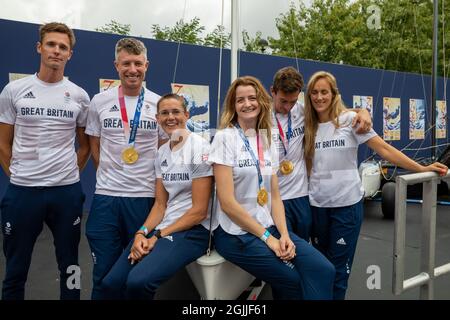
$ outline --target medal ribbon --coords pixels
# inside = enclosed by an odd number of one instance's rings
[[[284,150],[284,155],[286,156],[288,152],[289,148],[289,142],[292,135],[292,128],[291,117],[291,113],[289,110],[288,117],[288,129],[286,137],[285,136],[285,135],[280,122],[276,115],[276,113],[274,113],[275,119],[276,119],[279,133],[279,137],[282,143]]]
[[[261,145],[259,137],[259,132],[257,135],[257,143],[258,155],[259,161],[256,157],[252,149],[248,140],[239,124],[236,121],[235,126],[238,130],[240,136],[243,141],[245,146],[247,150],[250,154],[253,160],[256,165],[258,175],[258,179],[259,187],[261,190],[263,187],[263,179],[261,171],[261,167],[264,167],[264,157],[262,145]]]
[[[127,115],[125,101],[123,93],[122,87],[120,84],[119,89],[119,101],[122,121],[124,129],[125,136],[126,140],[128,136],[128,145],[134,146],[136,137],[137,130],[139,125],[139,121],[141,113],[144,97],[145,89],[142,87],[139,95],[134,116],[132,125],[130,133],[130,128]]]

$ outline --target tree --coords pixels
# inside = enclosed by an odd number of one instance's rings
[[[179,42],[195,44],[202,44],[202,38],[200,37],[201,33],[205,30],[206,27],[200,26],[200,20],[198,17],[194,17],[190,22],[184,22],[182,19],[176,22],[175,26],[171,28],[167,27],[162,28],[157,24],[152,24],[152,32],[155,39],[160,40],[174,41]]]
[[[130,24],[122,24],[114,20],[111,20],[111,22],[106,24],[106,25],[99,28],[96,28],[95,31],[106,33],[110,33],[124,35],[130,35],[130,32],[131,28]]]
[[[288,12],[276,20],[276,24],[280,35],[280,39],[268,39],[275,54],[339,63],[341,61],[350,62],[359,66],[364,58],[365,53],[360,50],[365,38],[368,36],[366,31],[367,27],[358,5],[355,3],[351,3],[346,0],[315,0],[308,9],[302,2],[298,11],[292,6]]]
[[[257,31],[254,38],[250,37],[247,31],[243,30],[242,34],[242,38],[244,46],[244,50],[247,51],[251,52],[264,53],[265,51],[265,42],[266,42],[262,37],[262,33],[259,31]]]
[[[220,25],[217,25],[217,26],[211,33],[207,34],[203,41],[203,45],[207,46],[220,47],[228,48],[230,47],[231,39],[231,34],[226,32],[224,26]]]
[[[432,39],[432,3],[428,0],[359,0],[352,1],[342,0],[314,0],[309,8],[299,1],[299,8],[291,6],[287,13],[281,15],[276,20],[279,38],[269,38],[269,42],[274,54],[338,63],[342,61],[346,64],[403,71],[425,73],[431,73]],[[369,23],[374,14],[370,9],[375,5],[378,9],[380,28],[370,28]],[[442,11],[440,20],[448,21],[450,17],[450,0],[443,0],[446,8],[443,16]],[[445,45],[445,58],[450,57],[450,39],[444,39]],[[440,65],[442,65],[444,51],[441,39],[439,43]],[[443,36],[442,25],[440,25],[439,36]]]

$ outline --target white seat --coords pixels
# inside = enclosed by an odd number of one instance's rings
[[[202,299],[211,300],[233,300],[238,298],[244,290],[246,290],[255,278],[253,276],[237,266],[223,258],[216,250],[212,250],[209,256],[205,254],[190,264],[186,266],[187,271],[200,295]]]

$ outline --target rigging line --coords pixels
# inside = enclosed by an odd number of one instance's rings
[[[419,148],[412,158],[412,159],[416,159],[418,153],[421,149],[426,140],[426,133],[424,133],[424,137],[421,142],[419,146]],[[414,139],[413,141],[403,148],[402,147],[402,151],[407,150],[407,147],[419,139]]]
[[[414,24],[416,36],[416,42],[419,54],[419,62],[421,73],[422,86],[424,98],[425,110],[427,109],[426,101],[427,101],[425,85],[424,77],[423,72],[423,67],[419,42],[419,36],[417,20],[417,7],[413,5],[413,12]],[[416,159],[417,156],[422,147],[426,140],[426,132],[430,131],[428,129],[424,134],[424,139],[421,139],[422,140],[419,146],[419,147],[413,156],[412,159]],[[405,151],[411,144],[415,143],[415,142],[420,139],[414,139],[413,140],[401,149],[400,151]]]
[[[221,34],[220,38],[219,59],[218,81],[217,98],[217,104],[216,125],[216,129],[219,125],[220,113],[220,108],[221,88],[222,67],[223,49],[223,37]],[[225,30],[224,25],[224,0],[222,0],[221,24],[221,25],[224,31]]]
[[[240,40],[242,37],[241,16],[241,1],[237,1],[238,20],[238,40]],[[240,77],[240,66],[242,50],[239,48],[241,44],[240,43],[241,41],[238,41],[238,46],[237,51],[238,49],[237,60],[237,77]]]
[[[423,90],[424,98],[425,109],[427,112],[428,108],[428,104],[427,106],[428,101],[426,93],[425,82],[424,74],[423,71],[423,67],[419,42],[419,37],[417,19],[417,10],[416,6],[413,7],[414,19],[414,23],[416,34],[417,48],[418,46],[419,52],[419,61],[421,73],[422,86]],[[429,121],[427,124],[430,125]]]
[[[444,84],[444,101],[446,101],[446,90],[447,80],[445,77],[446,72],[445,59],[445,20],[444,15],[445,11],[445,7],[444,5],[445,1],[442,1],[442,20],[442,39],[443,57],[443,70],[444,80],[443,78]]]
[[[376,100],[375,99],[373,103],[374,115],[375,113],[375,106],[380,104],[384,102],[382,100],[379,104],[381,94],[381,90],[384,77],[386,71],[386,67],[389,54],[388,50],[393,40],[393,39],[392,35],[388,40],[388,44],[386,47],[385,55],[384,60],[384,65],[381,72],[381,77],[377,95]],[[397,20],[398,11],[395,11],[395,14],[393,20],[392,26],[392,30],[390,31],[393,31],[393,25],[394,27]],[[398,71],[394,70],[391,71],[394,72],[394,78],[390,96],[392,96],[393,87],[395,83],[395,78]],[[381,42],[381,38],[382,34],[383,33],[379,32],[379,39]],[[384,127],[384,115],[382,110],[383,125]],[[366,153],[370,152],[370,148],[367,148]],[[372,150],[372,157],[375,153],[374,149]],[[388,141],[386,142],[392,145],[392,141]],[[397,55],[397,64],[398,66],[398,61],[399,55]],[[402,34],[403,34],[404,26],[403,26],[402,30]]]
[[[424,138],[420,140],[422,140],[422,141],[419,147],[420,149],[421,147],[425,141],[426,139],[426,137],[428,133],[434,126],[430,126],[424,133]],[[400,151],[402,151],[409,147],[411,145],[418,140],[420,139],[417,138],[413,140],[401,149]],[[426,149],[425,147],[424,151]]]
[[[447,110],[448,110],[447,99],[447,83],[448,79],[446,76],[446,67],[445,50],[446,52],[445,43],[445,1],[442,1],[442,11],[441,15],[442,19],[442,31],[443,51],[443,70],[444,80],[443,78],[444,84],[444,102],[445,100]],[[447,128],[447,143],[449,142],[449,138],[450,136],[448,132],[448,126],[447,124],[446,130]],[[448,116],[447,116],[446,122],[448,125]],[[448,111],[447,114],[448,115]]]
[[[393,39],[392,35],[388,40],[388,45],[387,43],[384,60],[384,65],[382,69],[381,70],[381,78],[379,82],[379,86],[378,91],[376,98],[376,99],[373,100],[373,107],[374,117],[375,115],[375,106],[379,105],[383,103],[383,101],[380,102],[380,100],[382,85],[386,71],[386,67],[389,54],[388,50],[393,40]],[[393,25],[394,26],[397,19],[398,11],[395,11],[395,13],[391,27],[393,31]],[[367,147],[366,154],[371,151],[373,156],[376,152]],[[382,39],[382,32],[378,32],[379,37],[379,41],[380,43]],[[383,110],[382,112],[383,122],[384,120]],[[390,141],[387,143],[392,144]]]
[[[177,50],[175,64],[173,78],[172,83],[175,83],[177,71],[178,62],[180,49],[181,43],[181,36],[178,40]],[[185,0],[184,3],[184,7],[182,16],[182,20],[181,20],[184,25],[184,23],[185,16],[187,4],[187,0]]]
[[[415,5],[413,8],[413,12],[414,24],[416,36],[416,41],[419,54],[419,61],[421,73],[422,86],[424,97],[425,110],[428,110],[427,102],[428,102],[426,94],[424,75],[423,71],[423,67],[419,42],[419,36],[417,20],[417,8]],[[430,119],[428,119],[427,124],[430,127],[425,131],[424,135],[424,139],[420,139],[422,140],[418,148],[413,157],[414,160],[417,156],[418,152],[421,150],[426,150],[422,148],[422,147],[426,140],[428,132],[434,127],[432,125],[431,127]],[[414,139],[400,150],[401,151],[409,150],[410,149],[406,149],[412,144],[415,143],[418,139]]]
[[[399,71],[395,70],[394,73],[394,80],[392,81],[392,85],[390,95],[392,97],[394,89],[395,84],[395,80]],[[397,53],[396,66],[397,69],[399,64],[400,49]],[[401,36],[400,37],[402,40],[405,27],[404,29],[404,24],[402,24]]]
[[[389,53],[388,49],[390,48],[390,45],[393,40],[393,36],[388,39],[388,45],[386,46],[387,50],[385,51],[384,64],[383,68],[382,69],[380,83],[376,99],[374,102],[374,108],[375,110],[375,105],[379,105],[379,103],[381,92],[382,85],[384,77],[386,70],[387,61]],[[395,13],[393,21],[392,26],[395,25],[395,22],[397,18],[398,13],[396,10]],[[381,38],[382,34],[383,33],[379,32],[379,39],[381,42]],[[391,32],[393,30],[393,26],[392,28]]]
[[[420,149],[421,150],[425,150],[441,147],[445,147],[449,145],[448,143],[444,143],[442,144],[441,144],[434,146],[425,147]],[[414,148],[410,148],[405,150],[411,151],[416,150],[420,150],[415,148]]]
[[[294,48],[295,59],[297,71],[300,72],[298,58],[298,56],[296,44],[294,32],[293,23],[292,19],[289,19],[291,28],[291,34],[293,42]],[[294,11],[294,15],[296,9],[295,5],[292,0],[290,2],[290,4],[294,6],[295,10]]]

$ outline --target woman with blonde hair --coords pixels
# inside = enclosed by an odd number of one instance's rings
[[[225,101],[219,130],[213,140],[209,160],[213,165],[219,203],[216,207],[216,216],[219,222],[219,226],[214,233],[216,249],[224,258],[271,285],[274,299],[331,299],[334,268],[325,257],[308,243],[287,230],[284,208],[278,189],[276,149],[271,142],[271,110],[270,97],[258,79],[248,76],[236,79],[230,86]]]
[[[336,269],[336,278],[334,284],[334,299],[344,299],[363,216],[363,198],[364,192],[357,168],[357,159],[358,145],[365,143],[383,158],[396,165],[408,170],[417,172],[434,171],[444,176],[448,169],[445,165],[436,162],[428,166],[423,166],[417,163],[381,139],[372,128],[367,134],[355,134],[355,129],[350,125],[356,113],[346,109],[339,92],[335,77],[327,72],[321,71],[314,74],[309,81],[305,98],[305,144],[304,153],[309,179],[309,198],[312,210],[313,222],[313,229],[312,233],[313,245],[321,251],[334,265]]]

